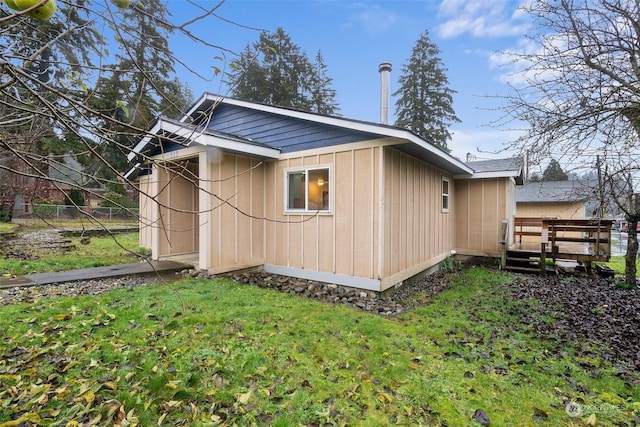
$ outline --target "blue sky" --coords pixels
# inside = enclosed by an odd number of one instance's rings
[[[454,109],[462,122],[452,127],[453,139],[449,144],[453,154],[464,160],[468,151],[482,159],[508,156],[504,153],[492,154],[502,148],[502,143],[515,136],[508,129],[489,126],[502,115],[496,108],[500,102],[494,97],[508,92],[505,75],[509,70],[500,66],[496,52],[514,48],[523,43],[531,25],[526,16],[518,10],[519,0],[228,0],[214,12],[223,19],[210,18],[193,24],[189,28],[210,43],[238,52],[258,39],[259,32],[224,21],[228,20],[244,26],[271,31],[281,27],[290,35],[293,42],[312,59],[321,50],[337,95],[341,116],[378,123],[380,115],[380,77],[377,66],[382,62],[392,62],[391,94],[398,88],[397,81],[416,41],[425,30],[429,31],[431,40],[440,48],[442,61],[447,70],[450,87],[458,93],[454,97]],[[212,67],[224,67],[220,49],[196,47],[181,37],[175,37],[171,42],[172,49],[179,58],[203,74],[212,76]],[[225,94],[226,90],[219,77],[205,81],[178,67],[181,79],[188,82],[196,98],[205,91]],[[176,22],[192,17],[195,12],[193,3],[210,8],[217,4],[215,0],[203,1],[169,0],[168,4]],[[394,122],[395,101],[392,97],[390,123]]]

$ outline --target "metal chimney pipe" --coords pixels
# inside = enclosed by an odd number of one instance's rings
[[[390,73],[392,69],[392,64],[387,62],[379,64],[379,72],[381,76],[381,90],[380,113],[380,124],[389,124],[389,85]]]

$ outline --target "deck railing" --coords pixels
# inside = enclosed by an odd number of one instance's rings
[[[513,244],[508,245],[505,231],[501,237],[503,244],[503,266],[507,266],[508,251],[538,252],[540,261],[540,272],[546,272],[546,259],[575,260],[584,263],[590,273],[592,262],[596,261],[605,262],[610,260],[611,252],[611,220],[587,219],[530,218],[525,217],[514,217]]]

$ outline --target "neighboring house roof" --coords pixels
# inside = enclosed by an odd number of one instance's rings
[[[523,159],[520,157],[513,157],[511,158],[486,160],[480,161],[467,162],[466,164],[474,171],[473,178],[479,178],[513,177],[518,185],[522,185],[524,181],[523,172]]]
[[[190,140],[202,145],[213,145],[221,148],[259,157],[277,158],[280,154],[374,139],[390,138],[395,140],[395,148],[454,174],[470,177],[474,171],[459,160],[404,128],[319,114],[228,98],[205,93],[179,122],[163,119],[156,121],[149,133],[166,137],[160,138],[147,136],[140,140],[128,157],[130,161],[142,161],[141,156],[155,155],[162,141],[162,150],[166,151],[190,145]],[[171,147],[168,140],[169,136],[176,139]]]
[[[598,195],[597,191],[598,185],[597,181],[589,180],[573,180],[571,181],[556,181],[530,182],[522,186],[516,187],[516,203],[555,203],[578,202],[584,202],[597,199]]]
[[[74,186],[82,186],[84,183],[84,166],[71,154],[64,154],[61,159],[59,156],[50,156],[47,158],[48,168],[48,175],[51,180],[60,184]]]

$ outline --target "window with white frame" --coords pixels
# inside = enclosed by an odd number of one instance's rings
[[[315,167],[313,168],[302,168],[287,170],[285,178],[286,188],[286,211],[308,211],[313,212],[330,210],[330,171],[329,167]]]
[[[442,211],[444,212],[448,212],[450,208],[450,194],[449,179],[444,177],[442,179]]]

